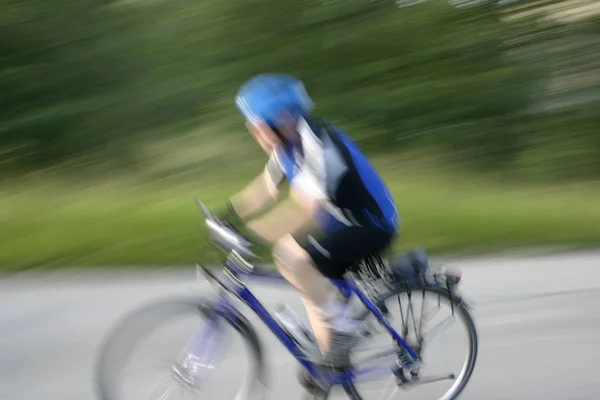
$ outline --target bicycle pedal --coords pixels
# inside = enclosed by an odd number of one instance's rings
[[[314,379],[305,369],[301,368],[298,372],[298,381],[303,388],[308,390],[313,388],[318,385]]]
[[[304,400],[326,400],[329,398],[330,390],[331,389],[325,390],[318,387],[313,387],[306,390],[306,396],[304,396]]]
[[[314,388],[318,388],[322,390],[328,389],[318,382],[318,379],[322,379],[326,373],[330,373],[330,371],[327,367],[323,366],[315,366],[319,369],[320,376],[317,378],[313,376],[304,368],[300,367],[298,371],[298,380],[300,384],[304,389],[309,390]]]

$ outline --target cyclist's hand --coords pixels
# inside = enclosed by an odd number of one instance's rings
[[[228,201],[221,207],[217,211],[213,212],[213,217],[220,223],[227,222],[233,225],[239,225],[243,224],[243,222],[234,209],[230,201]]]
[[[243,227],[237,226],[230,221],[225,219],[221,219],[217,222],[224,227],[230,230],[247,241],[250,242],[250,241],[245,233],[244,235],[244,231]]]
[[[265,242],[250,230],[244,221],[240,218],[232,207],[231,203],[227,202],[222,208],[213,214],[216,221],[223,226],[227,227],[247,241],[252,244],[254,251],[257,252],[266,254],[270,253],[271,248],[271,244]]]
[[[247,227],[245,223],[238,215],[233,208],[229,200],[224,206],[213,214],[216,221],[223,226],[231,230],[243,238],[247,241],[254,244],[256,241],[256,237],[252,233]]]

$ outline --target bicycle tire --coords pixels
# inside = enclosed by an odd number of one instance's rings
[[[478,352],[478,335],[474,320],[471,314],[469,307],[459,294],[451,294],[447,289],[433,286],[426,286],[420,285],[416,286],[402,285],[401,284],[377,297],[377,303],[383,303],[390,298],[411,291],[428,291],[446,298],[448,301],[453,303],[455,312],[460,313],[463,320],[467,328],[469,339],[469,347],[467,359],[463,365],[463,369],[459,375],[457,381],[439,400],[455,400],[462,394],[473,373],[476,364]],[[354,386],[346,391],[349,399],[354,400],[364,400]],[[365,310],[358,316],[364,320],[370,315],[370,310]]]
[[[107,334],[104,341],[99,348],[95,365],[94,382],[98,400],[120,400],[116,393],[116,386],[120,369],[145,335],[155,328],[164,325],[165,317],[170,318],[183,313],[199,313],[203,318],[212,313],[213,308],[210,301],[196,297],[178,297],[159,300],[134,309],[120,319]],[[251,366],[242,389],[246,398],[250,398],[255,392],[259,385],[265,386],[265,367],[262,347],[254,329],[249,321],[239,311],[222,316],[225,321],[241,335],[251,358]]]

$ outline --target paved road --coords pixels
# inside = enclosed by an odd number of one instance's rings
[[[600,252],[585,253],[526,257],[505,256],[493,258],[452,260],[464,271],[463,291],[475,304],[475,314],[480,336],[480,351],[476,371],[462,399],[510,400],[519,399],[579,400],[600,398]],[[57,273],[44,275],[28,274],[3,278],[0,282],[0,400],[94,400],[90,370],[96,347],[111,323],[129,309],[160,295],[187,292],[195,288],[193,271],[162,270],[151,273],[146,272],[122,274],[101,272],[89,273]],[[300,390],[294,379],[294,363],[282,347],[268,339],[268,360],[274,365],[269,399],[299,399]],[[288,291],[257,286],[256,290],[270,307],[280,300],[298,305],[296,296]],[[407,392],[401,399],[415,399]],[[214,399],[226,399],[219,394]]]

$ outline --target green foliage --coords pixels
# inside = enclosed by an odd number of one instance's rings
[[[428,2],[422,6],[396,10],[387,3],[368,3],[363,1],[337,2],[324,7],[318,2],[301,2],[294,0],[269,0],[253,1],[234,0],[229,2],[231,19],[227,38],[232,50],[245,58],[230,81],[239,82],[255,73],[263,71],[282,71],[303,77],[317,101],[319,112],[344,125],[362,127],[366,130],[379,132],[368,136],[367,142],[379,148],[389,148],[390,143],[426,132],[435,132],[435,138],[425,139],[455,148],[468,150],[471,157],[482,159],[514,152],[519,137],[513,136],[515,116],[532,101],[531,88],[535,81],[528,66],[517,66],[508,59],[503,44],[510,31],[510,26],[502,22],[495,7],[484,6],[473,9],[457,10],[442,2]],[[282,16],[293,16],[293,22],[282,22]]]
[[[392,2],[297,0],[110,1],[106,0],[7,0],[0,3],[0,164],[5,168],[36,168],[52,165],[138,157],[138,143],[188,131],[195,126],[212,126],[219,120],[242,124],[233,105],[233,95],[243,81],[259,72],[291,73],[304,79],[321,113],[345,128],[371,151],[387,151],[410,148],[431,148],[449,154],[449,162],[491,169],[522,169],[524,176],[554,177],[564,162],[566,177],[595,175],[598,170],[594,160],[600,159],[593,136],[595,120],[588,104],[599,92],[598,18],[566,24],[534,16],[516,18],[520,10],[489,3],[457,10],[444,0],[429,0],[413,7],[397,8]],[[570,137],[567,126],[582,127],[577,138]],[[527,12],[538,6],[527,1]],[[558,116],[547,115],[559,107]]]
[[[53,162],[65,155],[71,155],[88,147],[90,143],[99,142],[104,143],[109,131],[104,128],[111,123],[104,118],[98,118],[104,108],[117,101],[120,86],[128,76],[106,72],[118,62],[116,53],[107,48],[106,44],[119,36],[119,25],[105,19],[98,1],[64,1],[59,5],[48,2],[22,1],[6,1],[1,4],[0,45],[0,139],[8,159],[20,161],[30,164]],[[91,124],[92,120],[103,120],[103,125]]]
[[[574,179],[583,175],[589,178],[597,177],[600,172],[600,116],[598,112],[600,102],[596,101],[585,107],[581,107],[549,115],[533,124],[522,126],[522,136],[527,138],[528,142],[519,157],[517,165],[523,175],[534,179],[557,180]]]

